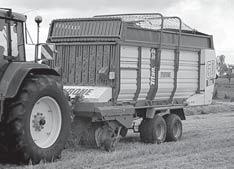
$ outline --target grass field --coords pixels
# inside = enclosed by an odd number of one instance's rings
[[[102,150],[86,148],[76,145],[71,146],[63,151],[61,159],[53,163],[42,163],[38,165],[21,166],[5,165],[0,166],[2,168],[23,169],[58,169],[65,169],[88,168],[100,169],[105,168],[115,169],[130,168],[134,169],[151,168],[158,168],[169,169],[173,168],[192,169],[214,168],[225,169],[229,169],[234,168],[234,112],[230,112],[234,107],[228,103],[221,103],[223,106],[217,103],[213,106],[213,110],[209,107],[201,108],[199,115],[187,116],[187,120],[183,122],[184,130],[182,140],[178,142],[174,142],[159,144],[142,144],[139,139],[139,134],[129,133],[126,138],[123,138],[118,145],[116,151],[112,152],[106,152]],[[195,109],[186,110],[186,114],[197,114],[192,111],[199,112]],[[220,107],[224,107],[223,111]],[[212,110],[209,113],[208,110]],[[227,107],[232,107],[228,109]]]

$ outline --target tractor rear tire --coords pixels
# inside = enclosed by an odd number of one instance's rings
[[[56,76],[48,75],[31,75],[30,77],[26,77],[19,90],[15,98],[7,100],[5,106],[5,112],[3,116],[4,135],[11,162],[28,164],[26,163],[38,164],[41,160],[50,162],[60,157],[62,149],[64,149],[65,143],[70,133],[70,126],[71,122],[70,109],[67,101],[63,93],[62,85],[56,78]]]
[[[181,120],[179,116],[175,114],[169,114],[166,118],[165,120],[167,125],[167,130],[166,141],[177,141],[181,139],[182,135],[182,124]]]
[[[142,121],[139,127],[140,134],[140,138],[142,142],[147,143],[157,143],[159,144],[165,141],[166,137],[166,134],[167,128],[165,120],[161,116],[157,115],[155,115],[153,119],[146,118],[142,120]]]

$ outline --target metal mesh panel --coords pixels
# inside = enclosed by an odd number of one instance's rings
[[[128,14],[110,15],[99,15],[94,17],[103,18],[121,18],[123,21],[131,23],[142,28],[152,29],[157,30],[161,29],[162,19],[163,21],[163,29],[180,29],[180,19],[177,17],[163,17],[161,14],[157,13],[153,13],[147,14]],[[185,30],[192,31],[195,29],[193,29],[184,23],[182,23],[181,28],[181,30]]]
[[[164,20],[164,29],[179,29],[180,22],[178,18],[174,17],[165,17]],[[193,31],[195,29],[193,29],[184,23],[182,22],[181,26],[181,30]]]
[[[120,27],[121,27],[121,23],[120,19],[95,19],[97,20],[86,18],[88,19],[83,18],[85,19],[66,19],[54,20],[53,23],[53,27],[52,31],[50,35],[53,38],[72,38],[79,37],[79,38],[83,37],[87,38],[88,37],[96,37],[96,38],[100,37],[104,38],[105,37],[119,37]]]

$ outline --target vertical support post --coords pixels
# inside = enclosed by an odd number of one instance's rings
[[[161,27],[159,41],[159,48],[157,49],[156,50],[155,62],[153,67],[151,67],[151,71],[154,71],[154,81],[155,79],[154,83],[149,84],[151,85],[149,90],[147,94],[146,100],[146,104],[151,104],[152,100],[155,98],[158,88],[158,82],[160,66],[161,58],[161,52],[163,37],[164,18],[162,14],[157,13],[157,15],[159,15],[161,19]]]
[[[7,56],[9,59],[7,60],[12,60],[12,46],[11,31],[11,20],[7,19],[6,18],[7,28],[6,34],[8,41],[7,47],[8,45],[7,52],[8,52]],[[2,8],[6,10],[7,10],[7,14],[8,18],[12,18],[13,17],[12,14],[12,10],[7,8]]]
[[[181,36],[182,22],[180,18],[178,17],[168,17],[169,19],[171,18],[178,19],[179,23],[179,27],[178,40],[178,45],[176,50],[175,51],[174,67],[174,86],[171,94],[169,99],[169,103],[173,103],[173,99],[177,88],[177,77],[178,79],[177,75],[179,68],[180,51],[181,41]]]
[[[120,44],[118,44],[116,45],[116,49],[115,56],[116,54],[115,60],[116,68],[115,73],[116,71],[115,80],[115,89],[111,91],[113,91],[113,93],[112,96],[113,94],[114,104],[118,103],[117,102],[117,101],[120,91],[120,82],[121,84],[120,80],[121,76],[120,63],[121,48]]]
[[[196,93],[200,93],[200,80],[201,66],[201,51],[199,51],[198,54],[198,85]]]
[[[135,102],[138,98],[140,93],[141,87],[141,64],[142,60],[141,62],[142,52],[141,54],[142,48],[140,47],[138,47],[138,58],[137,73],[137,80],[136,78],[137,82],[137,89],[133,99]]]

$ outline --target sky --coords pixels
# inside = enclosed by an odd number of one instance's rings
[[[39,15],[42,16],[43,20],[40,27],[40,42],[45,42],[48,34],[49,25],[53,19],[64,18],[70,18],[91,17],[95,15],[102,14],[136,13],[143,12],[149,13],[154,12],[159,12],[166,16],[179,16],[183,21],[185,23],[191,27],[201,32],[208,34],[213,35],[216,55],[220,55],[222,54],[226,56],[226,63],[234,64],[234,9],[234,0],[113,0],[48,0],[0,0],[1,7],[11,8],[16,12],[22,13],[28,16],[27,26],[35,43],[36,40],[36,25],[34,21],[35,16]],[[33,51],[32,47],[27,47],[28,53],[27,52],[28,58],[32,58]]]

